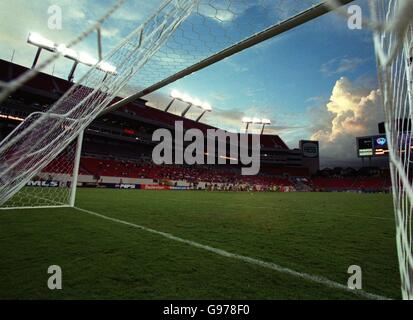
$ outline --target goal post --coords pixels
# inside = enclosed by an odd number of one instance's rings
[[[407,0],[370,0],[372,19],[371,25],[374,33],[374,42],[377,59],[378,71],[381,93],[386,118],[385,122],[386,133],[388,141],[390,166],[392,180],[392,191],[395,215],[397,247],[401,280],[401,288],[403,299],[413,300],[413,239],[412,235],[413,193],[412,175],[413,171],[413,139],[412,132],[413,110],[413,89],[412,85],[413,71],[413,1]]]
[[[78,183],[78,179],[80,172],[80,167],[83,139],[83,130],[72,144],[64,149],[60,154],[28,181],[24,187],[0,207],[0,210],[33,209],[58,208],[71,207],[75,206]]]
[[[84,135],[84,131],[85,130],[81,131],[77,139],[75,156],[74,163],[73,175],[71,185],[70,195],[70,199],[69,203],[70,207],[75,207],[76,198],[76,194],[78,185],[78,179],[80,172],[79,173],[81,157],[82,149]]]

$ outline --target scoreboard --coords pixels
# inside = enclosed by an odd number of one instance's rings
[[[361,137],[357,138],[357,147],[358,157],[383,157],[388,156],[388,145],[386,135],[375,135],[377,136]]]

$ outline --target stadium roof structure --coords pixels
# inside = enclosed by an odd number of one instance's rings
[[[176,121],[182,121],[185,129],[195,128],[200,130],[205,133],[209,129],[218,129],[218,128],[183,117],[179,115],[171,114],[155,108],[150,107],[146,105],[147,101],[141,98],[124,106],[110,113],[125,116],[124,110],[134,111],[137,119],[142,122],[155,125],[162,126],[169,128],[174,128]],[[18,92],[27,92],[38,96],[40,100],[49,99],[54,102],[74,84],[66,80],[43,73],[38,73],[33,79],[20,88]],[[26,72],[28,68],[0,59],[0,81],[7,82]],[[262,148],[286,150],[290,150],[285,143],[278,135],[264,135],[260,137]],[[121,101],[122,97],[116,97],[113,102]]]

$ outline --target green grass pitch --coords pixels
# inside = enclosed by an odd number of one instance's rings
[[[360,299],[357,295],[277,271],[223,256],[126,225],[107,220],[73,209],[45,209],[0,211],[0,298],[57,299]],[[379,194],[329,193],[229,193],[80,189],[78,193],[77,206],[103,215],[174,235],[174,236],[237,254],[276,264],[296,271],[323,277],[345,285],[349,276],[346,271],[350,265],[359,265],[363,272],[363,291],[395,299],[401,298],[395,238],[395,229],[391,196]],[[63,290],[52,291],[47,288],[47,268],[51,265],[60,265],[63,271]]]

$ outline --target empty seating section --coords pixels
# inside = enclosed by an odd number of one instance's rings
[[[124,177],[141,179],[168,180],[194,182],[225,183],[245,183],[261,185],[270,185],[291,186],[292,184],[288,178],[261,175],[255,176],[242,176],[239,168],[211,166],[193,166],[163,165],[159,166],[154,164],[149,160],[131,161],[114,160],[106,159],[101,159],[90,157],[83,157],[81,163],[81,167],[97,176]]]
[[[122,160],[87,156],[81,158],[80,169],[80,175],[91,175],[95,177],[110,177],[142,179],[151,179],[157,181],[167,180],[178,181],[185,181],[191,183],[197,183],[204,182],[209,183],[232,184],[244,184],[266,186],[293,186],[296,190],[305,191],[370,191],[374,192],[388,190],[391,186],[391,182],[389,177],[376,176],[370,177],[359,176],[345,177],[325,177],[301,178],[267,174],[262,173],[256,176],[242,176],[239,167],[229,166],[216,166],[200,165],[196,166],[174,165],[156,165],[148,158],[143,158],[139,160]],[[66,173],[70,174],[73,169],[72,159],[66,156],[61,156],[46,167],[42,172],[51,173]],[[309,186],[305,189],[303,186]]]

